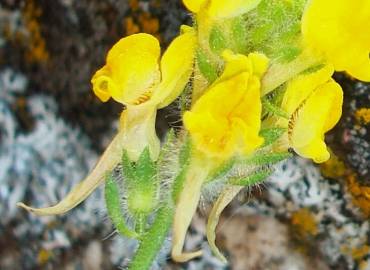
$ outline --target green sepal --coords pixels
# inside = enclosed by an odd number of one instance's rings
[[[291,153],[287,152],[282,152],[278,153],[272,153],[264,154],[266,153],[256,154],[252,157],[251,158],[238,160],[238,164],[242,164],[247,166],[250,165],[259,166],[276,164],[277,163],[291,157],[292,155]]]
[[[119,187],[117,183],[114,179],[111,173],[106,175],[105,190],[105,201],[108,214],[113,224],[116,229],[120,234],[130,238],[137,238],[140,236],[136,232],[130,229],[126,224],[125,218],[123,217],[121,208]]]
[[[179,195],[183,188],[187,172],[189,167],[191,156],[192,146],[190,136],[187,136],[179,154],[179,161],[180,167],[178,175],[175,178],[172,189],[172,198],[174,202],[176,202]]]
[[[223,50],[227,48],[227,41],[224,35],[219,26],[216,25],[211,29],[209,39],[209,44],[212,51],[213,52],[217,54],[220,54]]]
[[[239,16],[232,20],[231,25],[232,40],[234,44],[234,48],[236,53],[239,53],[246,54],[247,50],[247,42],[248,34],[243,17]]]
[[[152,184],[150,185],[156,184],[155,178],[156,174],[156,163],[151,159],[150,154],[149,147],[146,147],[141,154],[136,164],[136,170],[135,168],[137,181],[138,181],[142,184]]]
[[[295,59],[301,52],[300,38],[301,34],[301,20],[306,0],[285,1],[277,0],[262,0],[256,9],[249,13],[247,18],[245,16],[245,28],[248,32],[248,51],[260,51],[266,54],[270,59],[274,59],[281,63],[286,63]]]
[[[208,80],[209,83],[211,83],[216,80],[218,75],[217,73],[217,69],[214,63],[211,62],[204,51],[202,49],[198,49],[196,53],[196,57],[198,66],[200,71],[204,77]]]
[[[262,99],[262,104],[264,109],[270,113],[277,116],[287,119],[289,119],[289,117],[288,113],[283,110],[269,101],[267,98],[263,98],[265,99]]]
[[[269,169],[265,169],[267,170],[263,170],[255,172],[252,174],[246,177],[240,178],[233,178],[229,180],[229,183],[232,185],[243,186],[252,186],[258,184],[262,182],[273,173],[273,170]]]
[[[272,144],[282,136],[287,130],[286,128],[267,128],[265,129],[261,129],[259,135],[263,137],[264,139],[264,143],[262,146],[263,148]]]
[[[124,179],[129,182],[134,182],[136,178],[135,169],[135,163],[131,161],[128,155],[128,153],[124,148],[122,156],[122,163],[121,161],[122,168],[122,172]]]
[[[151,213],[158,203],[158,192],[159,184],[157,178],[157,167],[155,162],[151,160],[149,148],[147,146],[141,154],[137,162],[131,162],[126,151],[124,151],[122,161],[123,174],[127,191],[127,200],[128,208],[134,216],[140,216],[143,214],[147,214]],[[137,222],[144,219],[140,218]]]

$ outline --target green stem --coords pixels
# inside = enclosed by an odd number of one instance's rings
[[[262,101],[262,103],[265,109],[269,112],[276,116],[281,117],[285,119],[289,119],[289,114],[280,108],[271,103],[270,101],[265,98],[263,98]]]
[[[154,222],[151,227],[143,236],[138,249],[135,255],[132,260],[128,270],[145,270],[150,269],[151,265],[157,254],[161,248],[173,221],[174,210],[173,206],[165,205],[158,210]]]
[[[143,235],[145,231],[146,219],[146,215],[144,214],[138,214],[136,220],[136,224],[135,228],[136,232],[140,235]]]

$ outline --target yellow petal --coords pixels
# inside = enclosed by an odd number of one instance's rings
[[[124,132],[120,132],[113,140],[105,151],[96,165],[90,174],[79,184],[72,189],[64,199],[57,204],[53,206],[44,208],[36,208],[30,207],[22,203],[18,203],[17,206],[21,207],[35,214],[40,216],[62,214],[70,210],[75,207],[90,195],[98,186],[104,182],[106,173],[109,172],[120,162],[122,154],[122,141],[125,135]]]
[[[253,68],[251,60],[247,56],[240,54],[234,54],[231,50],[227,49],[222,52],[222,56],[226,63],[225,67],[221,75],[214,83],[215,84],[219,83],[219,82],[227,80],[243,72],[253,73]]]
[[[294,113],[294,112],[302,103],[316,88],[318,86],[327,82],[334,72],[333,66],[328,64],[319,70],[312,73],[301,75],[297,77],[288,83],[286,91],[284,95],[281,107],[285,111],[290,115]]]
[[[295,149],[295,150],[300,156],[313,159],[314,162],[319,163],[326,162],[330,157],[330,152],[329,152],[323,139],[321,138],[316,137],[308,144],[302,147],[296,148]]]
[[[196,36],[194,30],[188,28],[185,32],[172,41],[161,60],[161,66],[162,80],[152,97],[153,102],[159,102],[159,108],[164,107],[171,103],[184,89],[189,80],[191,73],[192,75],[193,69],[194,57],[196,45]]]
[[[229,132],[230,127],[228,122],[226,118],[221,118],[217,119],[209,113],[194,113],[189,111],[184,114],[183,118],[185,126],[192,136],[193,141],[199,151],[206,153],[211,157],[217,157],[221,159],[226,159],[234,153],[237,142],[237,138],[233,132]]]
[[[109,100],[111,96],[109,89],[116,87],[114,83],[110,77],[109,76],[109,72],[105,66],[104,67],[97,71],[93,77],[92,78],[91,82],[93,86],[93,91],[96,96],[103,102],[105,102]]]
[[[243,73],[234,78],[217,84],[213,87],[197,101],[192,110],[184,114],[184,124],[191,134],[198,149],[206,153],[210,156],[227,159],[240,148],[237,145],[238,141],[234,133],[231,132],[230,119],[228,118],[232,111],[238,104],[242,98],[249,76],[247,73]],[[233,95],[230,95],[230,90],[234,90]],[[219,105],[223,103],[223,107]]]
[[[105,66],[94,75],[92,80],[94,92],[104,98],[109,95],[118,102],[125,104],[136,104],[144,95],[148,95],[159,82],[160,76],[158,60],[160,55],[160,49],[158,40],[154,37],[148,34],[140,33],[123,38],[114,45],[108,53]],[[105,96],[100,93],[106,93]]]
[[[253,66],[253,74],[260,78],[263,77],[263,76],[267,70],[269,65],[269,59],[264,54],[258,53],[250,53],[248,56],[248,57],[251,61]]]
[[[185,127],[190,133],[198,150],[210,156],[219,159],[227,159],[238,153],[245,154],[249,154],[263,143],[263,139],[259,136],[259,132],[261,124],[261,115],[262,107],[260,97],[260,76],[264,73],[263,68],[267,68],[267,59],[261,55],[255,54],[250,58],[244,55],[234,54],[230,51],[225,51],[223,54],[226,64],[224,71],[220,78],[213,83],[203,96],[197,100],[190,112],[186,112],[183,119]],[[256,70],[256,74],[252,71]]]
[[[342,0],[311,0],[308,4],[302,20],[302,30],[304,43],[309,47],[323,54],[334,66],[335,70],[340,71],[346,71],[356,78],[366,81],[370,81],[370,60],[369,56],[370,50],[370,37],[369,32],[370,10],[370,1],[366,0],[358,0],[354,1]]]
[[[208,1],[206,0],[183,0],[184,5],[185,5],[188,10],[194,13],[198,13],[203,5]]]
[[[226,263],[227,261],[226,259],[217,247],[215,243],[216,237],[216,228],[219,221],[219,218],[222,212],[225,208],[233,199],[240,191],[244,187],[236,186],[230,186],[225,189],[220,195],[214,205],[209,215],[207,226],[207,237],[211,250],[217,258],[219,258],[222,262]]]
[[[220,0],[211,0],[208,9],[209,14],[211,17],[220,18],[229,18],[238,16],[244,14],[258,6],[261,0],[234,0],[230,1]]]
[[[311,158],[316,162],[325,162],[330,156],[330,155],[326,148],[324,140],[324,134],[333,127],[339,120],[342,112],[343,94],[341,87],[333,81],[329,81],[329,82],[319,86],[307,100],[299,111],[296,117],[290,138],[292,146],[297,153],[307,158]]]

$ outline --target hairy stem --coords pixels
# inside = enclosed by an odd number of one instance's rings
[[[136,253],[132,260],[128,270],[143,270],[150,269],[152,263],[163,244],[163,243],[172,224],[174,212],[174,207],[169,205],[164,205],[159,209],[157,213],[154,221],[152,225],[148,231],[143,235],[142,240]]]

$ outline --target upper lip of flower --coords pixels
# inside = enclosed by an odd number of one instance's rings
[[[190,133],[194,138],[199,149],[208,153],[209,155],[226,159],[235,154],[235,151],[250,152],[263,143],[263,139],[258,136],[260,126],[261,116],[260,86],[259,79],[267,68],[267,58],[259,54],[250,54],[249,57],[238,54],[234,54],[227,49],[223,54],[226,64],[224,71],[219,78],[212,84],[204,95],[197,100],[192,109],[184,114],[184,123]],[[245,114],[245,106],[252,106],[253,103],[254,108],[250,108],[250,113]],[[224,100],[224,106],[220,107],[219,100]],[[233,89],[234,94],[230,95],[230,89]],[[214,139],[209,138],[210,133]],[[243,147],[239,147],[241,142]]]
[[[164,107],[174,100],[180,93],[183,89],[189,78],[191,73],[195,48],[195,34],[192,28],[188,27],[183,27],[183,33],[173,41],[163,55],[160,61],[160,52],[158,39],[148,34],[141,33],[126,37],[117,42],[108,53],[105,66],[96,72],[91,80],[94,92],[102,101],[106,101],[111,97],[117,101],[125,105],[139,105],[149,101],[155,106]],[[179,54],[179,49],[184,52]]]

